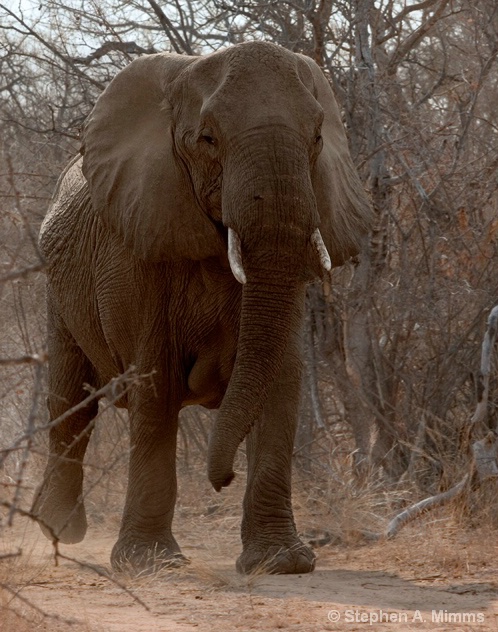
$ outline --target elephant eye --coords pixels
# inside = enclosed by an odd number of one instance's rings
[[[321,142],[322,140],[322,136],[323,135],[319,134],[315,137],[315,143],[317,144]]]
[[[201,137],[203,141],[210,145],[215,145],[216,143],[215,139],[210,135],[208,134],[202,134]]]

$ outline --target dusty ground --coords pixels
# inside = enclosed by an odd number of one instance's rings
[[[426,521],[405,529],[395,541],[364,545],[326,546],[318,550],[319,558],[316,571],[309,575],[240,577],[234,571],[234,561],[238,552],[238,527],[230,528],[231,517],[198,517],[197,536],[191,520],[188,533],[179,533],[183,549],[193,562],[188,568],[138,580],[116,577],[121,586],[96,572],[110,573],[109,556],[116,534],[115,525],[91,528],[84,542],[78,545],[60,547],[60,552],[73,560],[58,558],[58,565],[54,566],[54,551],[35,526],[18,521],[11,530],[3,530],[2,551],[22,550],[22,556],[0,562],[0,578],[12,589],[15,585],[19,595],[51,617],[43,616],[32,607],[3,591],[3,604],[22,612],[29,619],[27,630],[66,630],[65,621],[73,621],[69,629],[93,632],[147,632],[259,630],[317,631],[328,630],[424,630],[439,631],[462,630],[498,630],[498,552],[496,531],[464,531],[454,528],[446,519]],[[0,630],[21,630],[17,617],[0,615]]]

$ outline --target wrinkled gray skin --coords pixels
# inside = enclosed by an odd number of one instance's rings
[[[116,76],[97,102],[84,131],[82,155],[64,171],[41,231],[40,244],[48,263],[49,410],[53,420],[85,398],[84,383],[98,388],[131,365],[154,378],[137,383],[119,403],[129,410],[131,446],[128,488],[120,532],[111,557],[114,568],[134,571],[184,560],[171,530],[176,494],[175,460],[178,413],[186,405],[197,404],[220,409],[210,441],[208,461],[209,478],[216,491],[231,483],[235,451],[247,436],[248,472],[242,527],[243,550],[236,564],[240,572],[249,572],[264,562],[271,573],[303,573],[314,569],[314,554],[297,536],[291,505],[291,457],[297,421],[301,375],[301,332],[306,282],[322,273],[318,257],[309,240],[317,226],[335,266],[357,252],[371,221],[370,209],[352,164],[339,112],[328,82],[312,60],[270,44],[257,42],[238,45],[203,58],[160,54],[139,58]],[[82,462],[89,437],[88,425],[97,412],[96,402],[59,423],[50,433],[50,458],[33,506],[45,534],[67,544],[83,540],[87,526],[82,496]],[[246,282],[243,286],[232,276],[227,257],[227,228],[240,237]]]

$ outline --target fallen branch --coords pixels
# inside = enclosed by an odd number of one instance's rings
[[[448,490],[420,501],[401,512],[390,521],[382,537],[389,539],[393,538],[405,525],[431,509],[442,506],[460,496],[465,489],[467,484],[473,477],[475,471],[479,484],[492,479],[498,480],[497,449],[497,438],[494,432],[490,431],[486,437],[473,443],[472,447],[473,461],[470,470],[459,483]]]
[[[448,502],[458,497],[464,490],[469,479],[469,474],[466,474],[460,482],[448,490],[439,494],[429,497],[418,502],[404,510],[392,519],[389,523],[385,531],[381,536],[391,540],[405,525],[419,517],[423,513],[442,506]]]
[[[406,509],[392,519],[388,525],[384,536],[388,539],[395,537],[402,527],[427,511],[439,507],[460,496],[465,489],[468,482],[477,479],[478,484],[491,479],[498,480],[497,453],[498,455],[497,437],[494,431],[490,430],[485,437],[474,442],[471,448],[472,458],[468,472],[461,481],[448,490],[420,501]],[[481,361],[478,382],[477,405],[465,431],[465,438],[461,445],[462,451],[467,452],[473,433],[476,428],[484,426],[488,415],[489,385],[491,370],[491,361],[498,328],[498,306],[494,306],[488,317],[487,327],[483,340],[481,350]]]
[[[472,457],[467,474],[455,485],[444,492],[426,498],[410,506],[392,518],[383,532],[373,532],[362,530],[358,532],[363,539],[371,541],[394,538],[405,525],[414,520],[424,513],[440,507],[457,498],[466,490],[469,484],[480,486],[489,481],[498,482],[498,435],[496,431],[489,428],[486,436],[474,442],[471,447]],[[482,344],[478,388],[478,399],[476,408],[465,430],[465,437],[461,444],[462,452],[467,453],[474,430],[479,427],[484,428],[488,413],[489,385],[491,370],[491,361],[498,330],[498,305],[490,311],[487,323],[487,329]]]
[[[404,526],[416,519],[422,514],[444,505],[460,496],[466,488],[467,484],[470,479],[470,475],[466,474],[461,481],[447,491],[435,495],[422,500],[414,504],[407,508],[390,520],[385,530],[380,532],[376,532],[367,530],[355,530],[355,534],[362,540],[370,542],[375,542],[394,538]],[[322,534],[321,539],[309,539],[308,541],[315,547],[323,546],[331,542],[338,545],[342,540],[338,537],[333,537],[330,532],[326,531]]]

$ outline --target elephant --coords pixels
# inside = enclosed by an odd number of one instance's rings
[[[372,209],[350,155],[344,125],[329,82],[313,60],[272,43],[256,41],[237,44],[203,56],[157,53],[138,57],[117,74],[98,99],[83,128],[80,151],[62,173],[40,232],[39,244],[47,265],[48,407],[52,422],[48,462],[31,508],[47,538],[70,544],[84,539],[87,523],[82,493],[84,456],[99,403],[95,400],[82,406],[86,384],[98,389],[133,365],[139,375],[152,375],[131,385],[117,403],[128,409],[131,448],[126,496],[118,538],[110,554],[113,569],[134,572],[187,563],[171,530],[177,487],[175,461],[179,411],[192,404],[219,410],[210,435],[207,458],[209,481],[217,492],[231,483],[237,447],[246,439],[247,473],[241,529],[242,551],[235,564],[238,572],[308,573],[315,568],[315,553],[298,537],[291,503],[291,467],[301,389],[303,316],[307,284],[357,254],[372,225]]]

